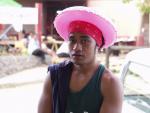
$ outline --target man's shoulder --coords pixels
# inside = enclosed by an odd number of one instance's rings
[[[66,60],[57,64],[53,64],[48,66],[48,71],[52,70],[50,69],[54,70],[58,70],[66,67],[66,68],[72,66],[73,63],[69,60]]]
[[[110,71],[109,69],[105,68],[102,78],[102,80],[105,85],[112,84],[118,84],[118,82],[120,82],[119,78]]]
[[[103,74],[102,79],[102,87],[103,91],[107,89],[116,88],[122,86],[121,82],[119,78],[120,77],[118,77],[112,73],[109,69],[106,68]]]
[[[72,71],[73,63],[70,61],[64,61],[62,62],[57,64],[51,65],[48,67],[48,71],[50,74],[52,82],[52,84],[61,82],[66,81],[68,80],[70,75]],[[62,84],[64,83],[59,83]]]

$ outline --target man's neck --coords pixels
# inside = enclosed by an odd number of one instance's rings
[[[75,64],[74,65],[74,71],[77,71],[81,73],[87,73],[91,71],[95,70],[95,68],[99,65],[95,62],[97,61],[93,61],[93,62],[81,65]]]

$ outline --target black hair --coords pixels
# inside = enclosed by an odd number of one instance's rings
[[[102,48],[104,46],[105,42],[103,35],[102,36],[102,43],[99,48]]]
[[[43,41],[48,41],[48,39],[46,38],[44,38]]]
[[[100,47],[98,47],[99,49],[103,47],[105,43],[105,41],[103,35],[102,36],[102,45],[101,43]],[[98,44],[96,42],[96,46],[98,46]]]

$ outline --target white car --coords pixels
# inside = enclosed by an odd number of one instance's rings
[[[124,86],[124,98],[123,109],[122,113],[150,113],[150,48],[144,48],[142,49],[137,49],[132,51],[128,53],[125,59],[125,63],[124,63],[120,72],[122,81]]]

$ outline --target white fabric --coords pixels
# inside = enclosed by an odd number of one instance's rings
[[[56,52],[56,54],[66,53],[69,54],[68,42],[67,41],[63,42],[63,43],[60,47]]]
[[[28,53],[31,54],[32,54],[33,51],[40,48],[38,40],[34,39],[30,37],[29,38],[28,49]]]

